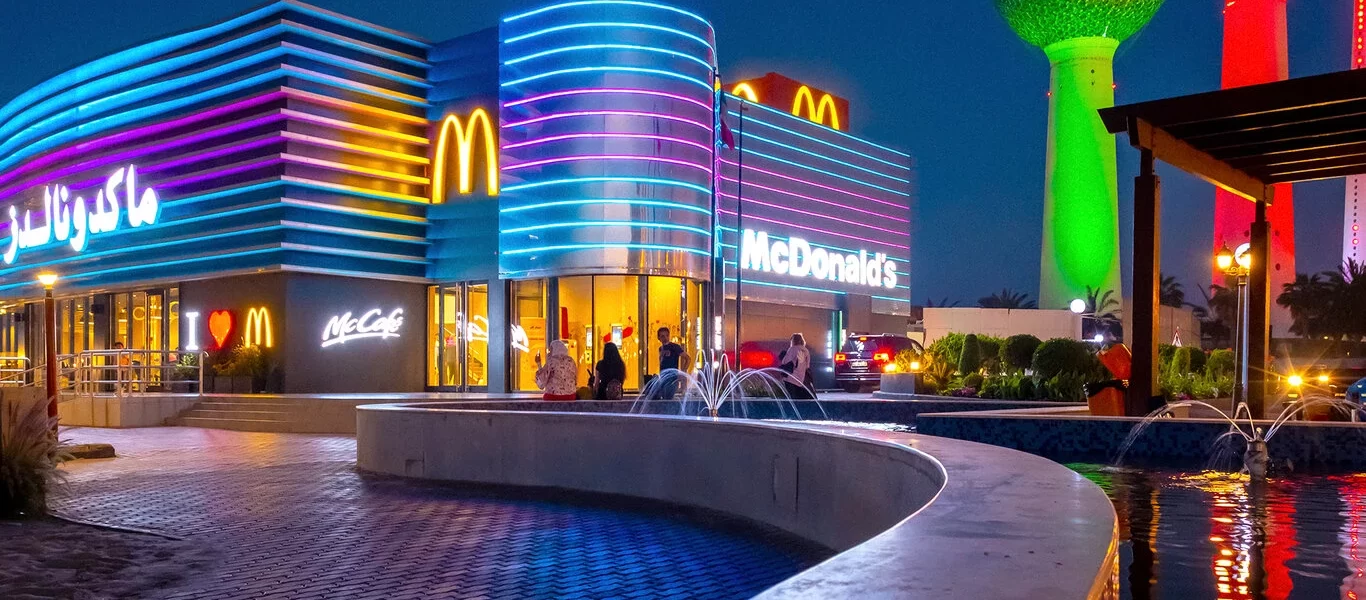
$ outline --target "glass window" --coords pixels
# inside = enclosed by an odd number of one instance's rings
[[[80,298],[73,301],[74,309],[73,328],[74,336],[73,334],[74,342],[73,352],[79,353],[90,349],[89,336],[90,329],[87,325],[87,302],[85,298]]]
[[[703,325],[704,313],[703,309],[704,297],[704,285],[698,282],[688,281],[686,285],[687,298],[686,299],[687,309],[684,321],[686,325],[686,332],[685,341],[681,342],[688,351],[694,362],[692,368],[700,367],[703,356],[704,329]]]
[[[128,294],[115,294],[115,312],[114,339],[111,343],[111,349],[114,342],[122,343],[127,348],[129,344],[129,298]]]
[[[512,282],[513,312],[509,334],[510,354],[513,370],[512,389],[516,391],[536,391],[535,374],[536,370],[535,357],[540,356],[544,358],[547,340],[547,315],[546,284],[545,280],[528,280]]]
[[[458,386],[463,383],[461,366],[462,362],[463,337],[464,322],[460,288],[458,287],[441,288],[440,296],[441,338],[441,359],[442,363],[441,384],[445,386]]]
[[[440,286],[430,286],[428,290],[427,345],[427,386],[441,386],[441,370],[444,333],[441,320],[442,308],[440,301]]]
[[[488,284],[472,284],[467,287],[467,340],[466,386],[488,386],[488,333],[490,325],[488,318]]]
[[[650,325],[645,332],[648,359],[646,367],[647,372],[657,374],[659,370],[659,349],[661,345],[656,335],[659,330],[666,327],[669,331],[669,341],[683,345],[686,350],[687,345],[685,337],[687,328],[684,319],[685,293],[684,280],[676,278],[662,277],[650,277],[646,279],[648,291],[646,307]],[[683,364],[679,368],[686,368]]]
[[[641,357],[639,308],[640,304],[639,283],[641,278],[634,276],[599,276],[593,278],[593,310],[596,334],[593,341],[600,347],[607,342],[616,343],[626,367],[626,377],[622,386],[626,389],[639,389]],[[596,355],[601,359],[601,350]]]
[[[593,286],[592,277],[566,277],[558,279],[559,323],[559,337],[565,340],[570,350],[570,354],[578,365],[578,383],[580,387],[587,385],[588,375],[594,365],[593,304]]]
[[[58,354],[65,355],[72,353],[72,331],[73,309],[71,300],[62,300],[55,303],[57,308],[58,336]]]
[[[172,288],[167,291],[168,296],[167,307],[167,326],[168,348],[176,351],[180,351],[179,330],[179,297],[178,288]]]

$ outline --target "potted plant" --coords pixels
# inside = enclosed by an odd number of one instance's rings
[[[199,375],[199,355],[192,353],[181,353],[178,358],[171,372],[171,391],[185,391],[189,393],[198,393],[200,384]]]
[[[232,349],[225,361],[215,366],[214,390],[218,393],[233,393],[237,394],[258,393],[264,390],[270,373],[270,361],[261,347],[256,345],[248,346],[242,345]]]

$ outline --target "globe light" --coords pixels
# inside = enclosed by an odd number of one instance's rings
[[[1216,265],[1221,271],[1228,272],[1234,264],[1234,257],[1233,253],[1226,244],[1219,249],[1215,256]]]
[[[1252,263],[1252,256],[1250,250],[1250,244],[1245,243],[1239,246],[1235,252],[1235,259],[1240,268],[1244,271],[1250,270]]]
[[[1081,299],[1073,299],[1070,304],[1069,307],[1071,311],[1076,314],[1081,314],[1085,312],[1086,306],[1086,302]]]
[[[58,275],[51,272],[44,272],[37,275],[37,278],[41,285],[46,289],[52,289],[58,279]]]

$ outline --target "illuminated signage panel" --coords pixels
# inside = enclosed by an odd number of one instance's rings
[[[363,313],[358,317],[351,311],[331,317],[323,329],[321,347],[325,348],[359,339],[374,338],[384,339],[401,337],[401,330],[404,320],[402,308],[395,308],[385,316],[382,309],[375,308]]]
[[[805,278],[895,290],[898,280],[896,264],[883,253],[869,253],[861,249],[857,254],[840,252],[814,245],[799,237],[789,237],[786,241],[770,239],[767,232],[744,229],[742,239],[740,265],[742,269],[774,273],[795,278]]]
[[[1,257],[6,265],[15,264],[20,250],[34,249],[53,243],[67,242],[75,253],[85,251],[90,236],[113,232],[119,228],[122,212],[126,211],[128,227],[133,228],[155,224],[159,216],[159,201],[157,193],[149,188],[138,190],[136,166],[128,166],[113,172],[95,196],[93,208],[88,205],[85,198],[71,195],[70,189],[64,184],[44,187],[43,211],[47,222],[34,226],[33,210],[25,210],[21,219],[16,205],[9,206],[9,243]]]

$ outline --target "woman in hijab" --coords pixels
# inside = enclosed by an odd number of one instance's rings
[[[603,346],[603,358],[597,363],[594,377],[596,385],[595,399],[602,400],[620,400],[624,394],[622,390],[626,371],[626,367],[615,343],[609,342]]]
[[[790,346],[782,355],[779,368],[787,373],[784,383],[790,399],[814,399],[815,395],[807,385],[810,373],[810,352],[805,343],[804,336],[800,333],[794,333],[791,337]]]
[[[577,366],[574,360],[570,355],[566,342],[562,340],[554,340],[549,344],[548,355],[545,364],[541,364],[541,360],[538,353],[536,360],[538,367],[536,374],[536,384],[544,392],[543,399],[549,401],[572,401],[576,399],[577,379]]]

